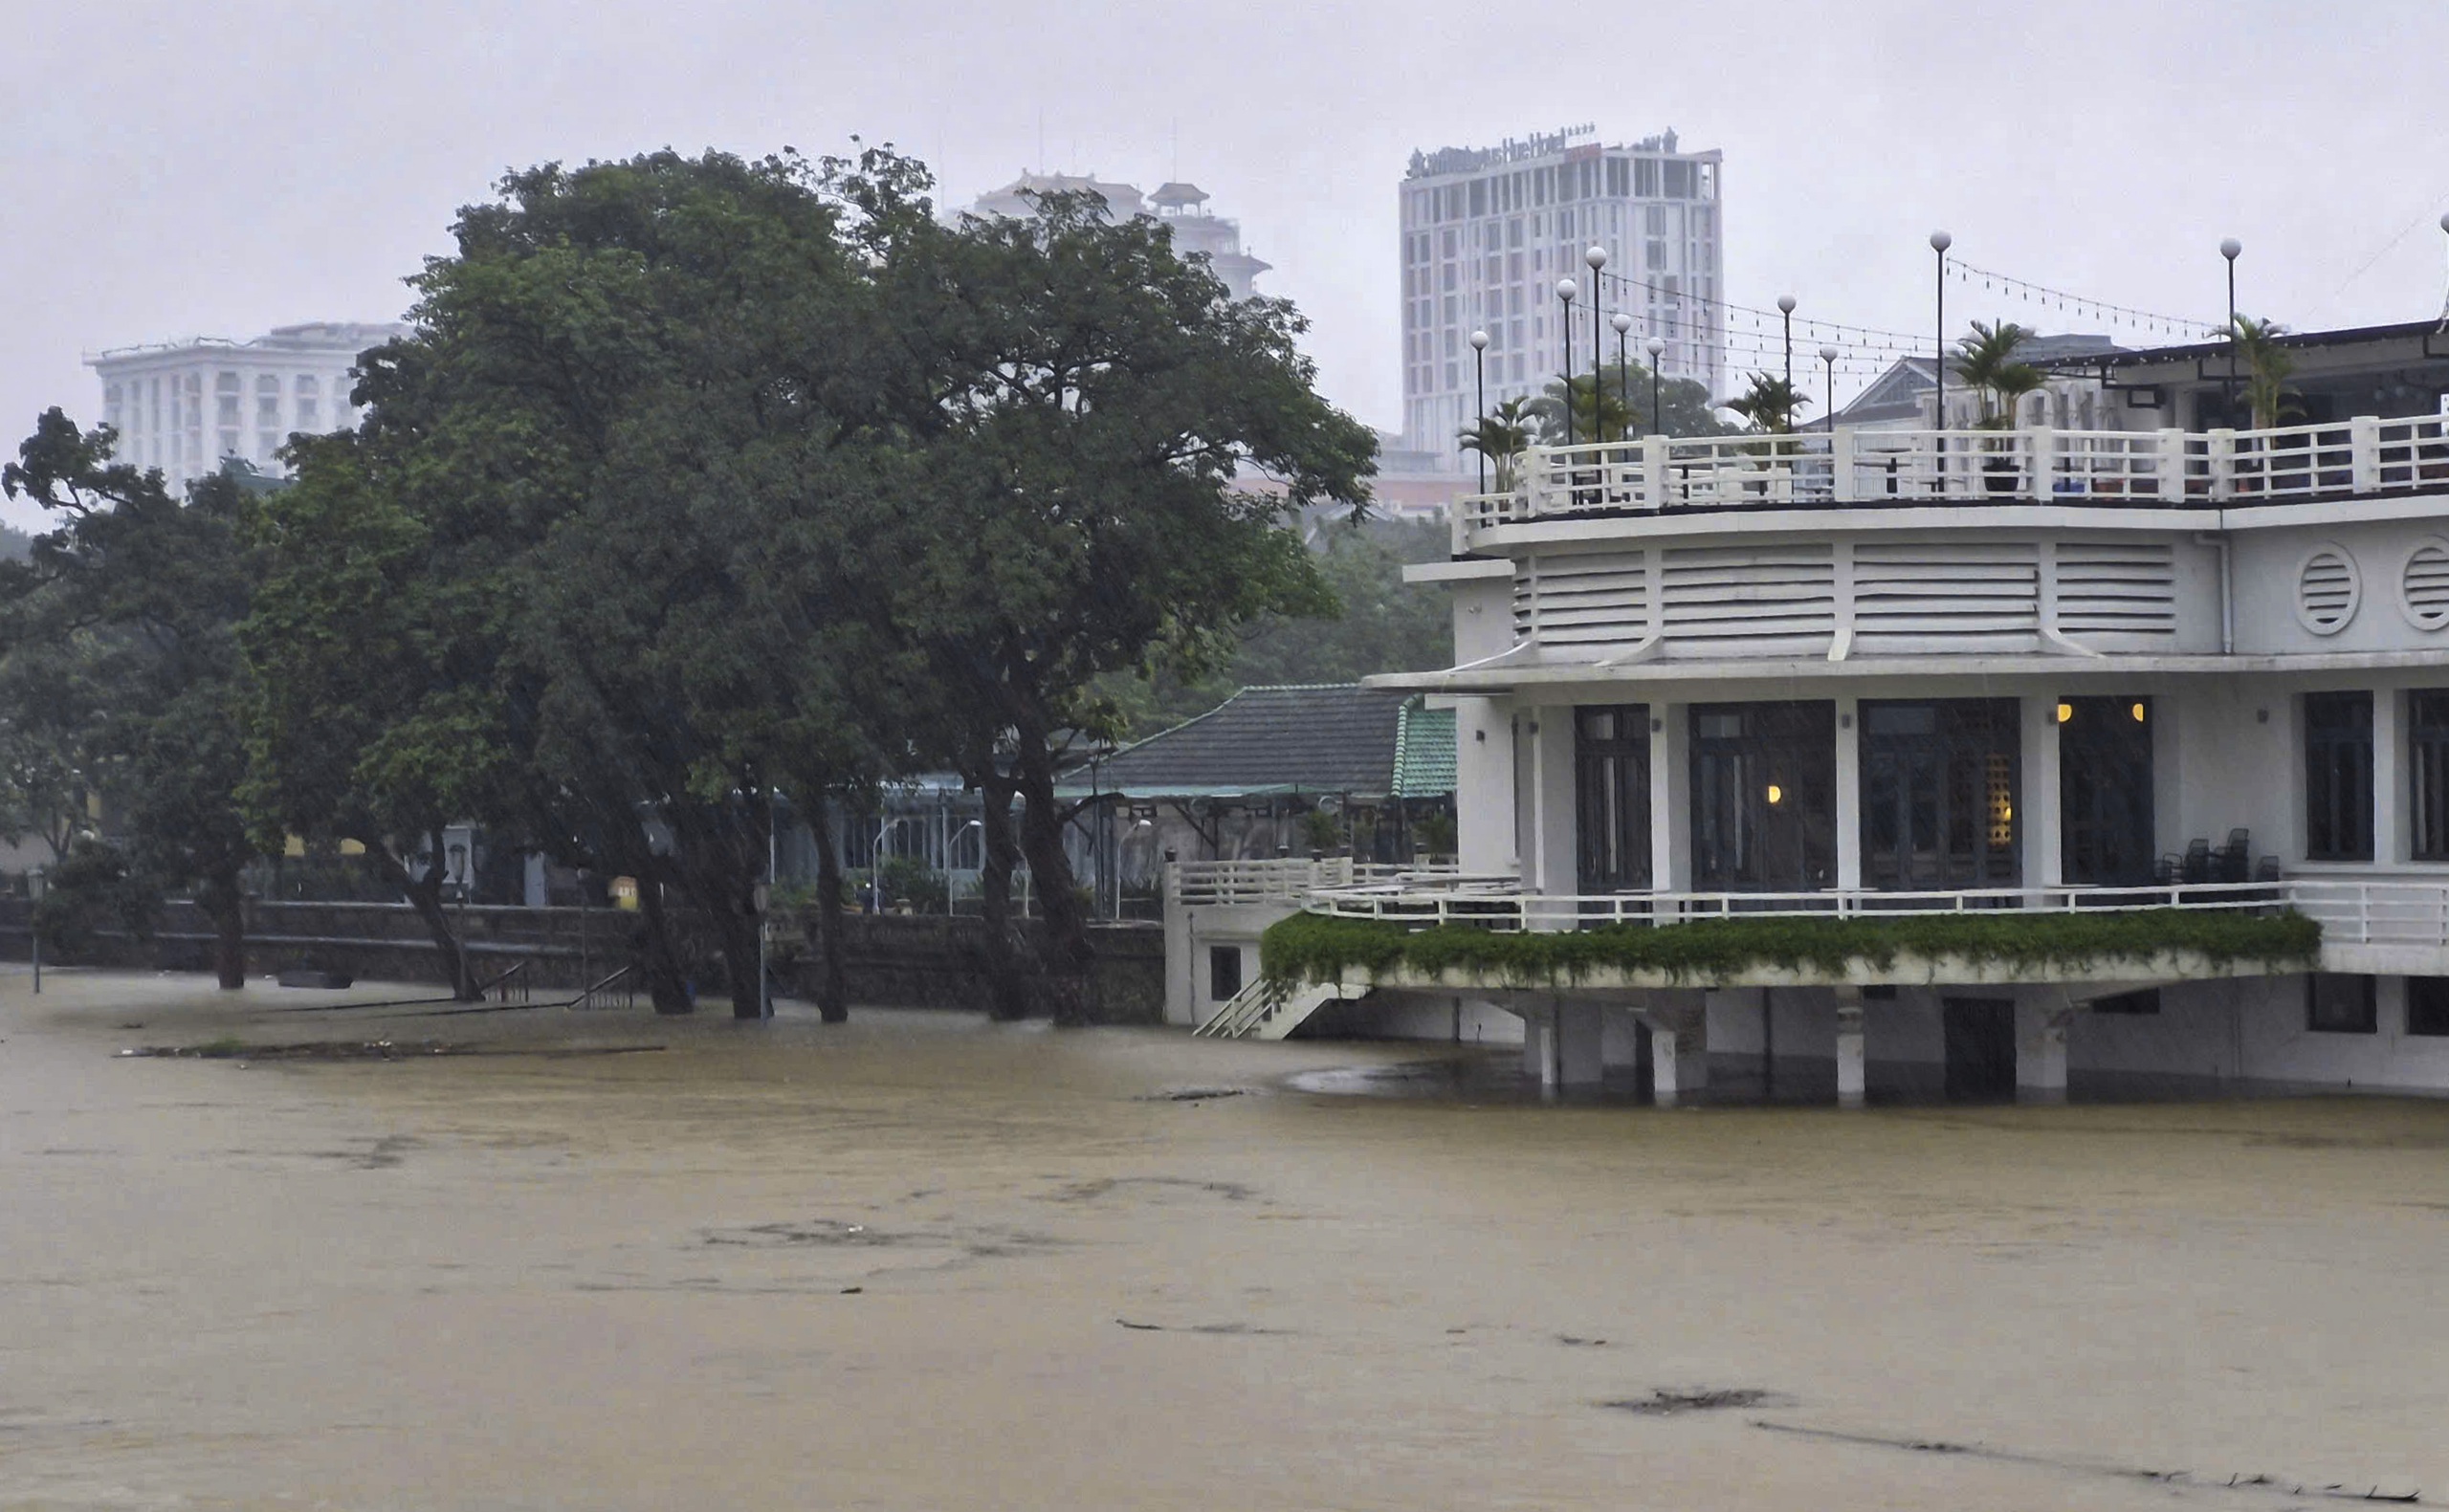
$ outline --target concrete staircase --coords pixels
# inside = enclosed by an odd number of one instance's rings
[[[1289,984],[1263,976],[1247,984],[1193,1032],[1196,1037],[1281,1041],[1327,1002],[1356,999],[1366,995],[1367,988],[1347,988],[1339,984]]]

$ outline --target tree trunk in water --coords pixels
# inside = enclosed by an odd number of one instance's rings
[[[639,866],[635,873],[641,916],[634,942],[640,959],[637,964],[645,977],[655,1013],[675,1017],[695,1013],[694,998],[671,933],[671,922],[662,894],[661,880],[653,866]]]
[[[1057,1025],[1075,1026],[1094,1022],[1092,949],[1087,934],[1087,917],[1062,841],[1064,822],[1053,789],[1053,758],[1045,742],[1022,731],[1015,775],[1022,803],[1021,843],[1036,886],[1042,913],[1041,964]]]
[[[1011,817],[1012,784],[990,769],[979,783],[982,796],[982,864],[980,881],[987,1013],[992,1019],[1010,1022],[1026,1017],[1029,1005],[1027,988],[1014,944],[1010,881],[1018,856]]]
[[[216,873],[208,878],[198,899],[213,924],[215,936],[214,956],[218,987],[223,990],[238,990],[245,986],[245,924],[242,889],[235,869]]]
[[[807,819],[818,856],[817,924],[822,961],[816,994],[821,1021],[827,1023],[847,1022],[849,1015],[842,958],[843,941],[842,876],[829,810],[821,795],[810,803]]]
[[[429,836],[429,863],[422,877],[412,872],[383,844],[368,845],[368,853],[379,857],[383,866],[423,923],[440,956],[454,999],[463,1002],[477,1001],[480,996],[465,948],[443,904],[443,835],[438,829]]]

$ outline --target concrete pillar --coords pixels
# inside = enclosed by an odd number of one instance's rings
[[[529,853],[523,858],[522,895],[524,906],[531,909],[541,909],[548,906],[549,900],[545,857],[540,853]]]
[[[1603,1031],[1603,1011],[1599,1003],[1559,999],[1553,1011],[1555,1024],[1557,1085],[1564,1087],[1596,1086],[1603,1081],[1602,1035]]]
[[[1841,1107],[1859,1108],[1864,1105],[1866,1077],[1864,1010],[1859,987],[1841,987],[1836,990],[1836,1048],[1835,1057],[1838,1101]]]
[[[1570,706],[1537,706],[1527,712],[1530,758],[1528,774],[1532,821],[1530,837],[1523,855],[1525,887],[1546,894],[1570,896],[1578,890],[1577,800],[1574,765],[1574,711]],[[1535,927],[1561,928],[1567,921],[1554,914],[1537,921]]]
[[[2015,1001],[2018,1101],[2040,1103],[2064,1102],[2067,1085],[2067,1032],[2073,1014],[2072,1004],[2063,987],[2044,986],[2019,989]]]
[[[1677,990],[1658,994],[1647,1016],[1651,1021],[1654,1099],[1658,1107],[1670,1107],[1705,1095],[1708,1084],[1707,1011],[1701,992]]]
[[[2373,690],[2373,756],[2372,787],[2373,853],[2376,864],[2405,863],[2411,849],[2401,813],[2408,787],[2406,768],[2406,745],[2402,731],[2402,691],[2393,687]],[[2225,843],[2224,833],[2215,844]]]
[[[1455,699],[1459,864],[1464,871],[1484,874],[1512,874],[1516,872],[1513,753],[1510,710],[1500,700],[1464,695]]]
[[[1653,889],[1665,891],[1689,890],[1691,879],[1688,809],[1688,704],[1654,703],[1648,706],[1652,722],[1649,756],[1651,780],[1650,808]]]
[[[1526,1079],[1538,1078],[1544,1086],[1551,1085],[1552,1047],[1552,1010],[1545,1007],[1525,1006],[1517,1010],[1523,1019],[1524,1032],[1522,1054],[1522,1074]]]
[[[2063,880],[2060,763],[2060,727],[2056,719],[2057,694],[2047,693],[2020,699],[2020,791],[2014,798],[2020,851],[2021,873],[2026,887],[2055,887]]]
[[[1837,723],[1835,737],[1835,853],[1838,887],[1850,891],[1862,887],[1862,820],[1859,699],[1842,695],[1836,700]]]

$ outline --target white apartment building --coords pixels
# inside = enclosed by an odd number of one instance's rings
[[[1626,145],[1603,145],[1587,126],[1507,141],[1492,148],[1451,148],[1414,154],[1398,196],[1401,249],[1404,431],[1408,448],[1460,458],[1455,437],[1478,412],[1471,331],[1487,330],[1486,399],[1491,406],[1510,397],[1535,395],[1569,368],[1586,372],[1591,364],[1590,277],[1584,252],[1595,244],[1609,254],[1599,293],[1601,318],[1620,310],[1633,317],[1629,354],[1640,362],[1652,337],[1665,342],[1658,365],[1664,377],[1697,379],[1715,395],[1724,392],[1726,351],[1722,278],[1722,154],[1680,151],[1674,131]],[[1580,289],[1569,339],[1555,287],[1566,276]],[[1608,331],[1601,342],[1603,362],[1617,361],[1616,336]]]
[[[1243,250],[1239,221],[1214,214],[1207,207],[1210,196],[1194,184],[1171,180],[1147,194],[1132,185],[1085,176],[1025,173],[1010,184],[976,198],[969,213],[1020,218],[1034,214],[1034,197],[1056,192],[1092,192],[1104,199],[1113,217],[1148,216],[1170,228],[1176,252],[1183,256],[1203,255],[1235,300],[1255,296],[1254,279],[1272,267]]]
[[[352,427],[359,415],[349,401],[359,354],[407,333],[406,326],[388,323],[315,322],[283,326],[248,342],[203,338],[105,351],[86,361],[102,381],[103,421],[119,432],[119,458],[140,467],[160,469],[174,494],[234,456],[270,474],[282,471],[276,453],[294,432],[321,433]]]

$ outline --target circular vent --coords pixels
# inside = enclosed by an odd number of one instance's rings
[[[2422,630],[2438,630],[2449,625],[2449,543],[2436,538],[2418,546],[2408,558],[2401,580],[2401,604],[2410,622]]]
[[[2344,627],[2355,613],[2360,596],[2360,579],[2352,558],[2341,547],[2327,544],[2311,553],[2301,569],[2297,611],[2301,622],[2316,635],[2330,635]]]

